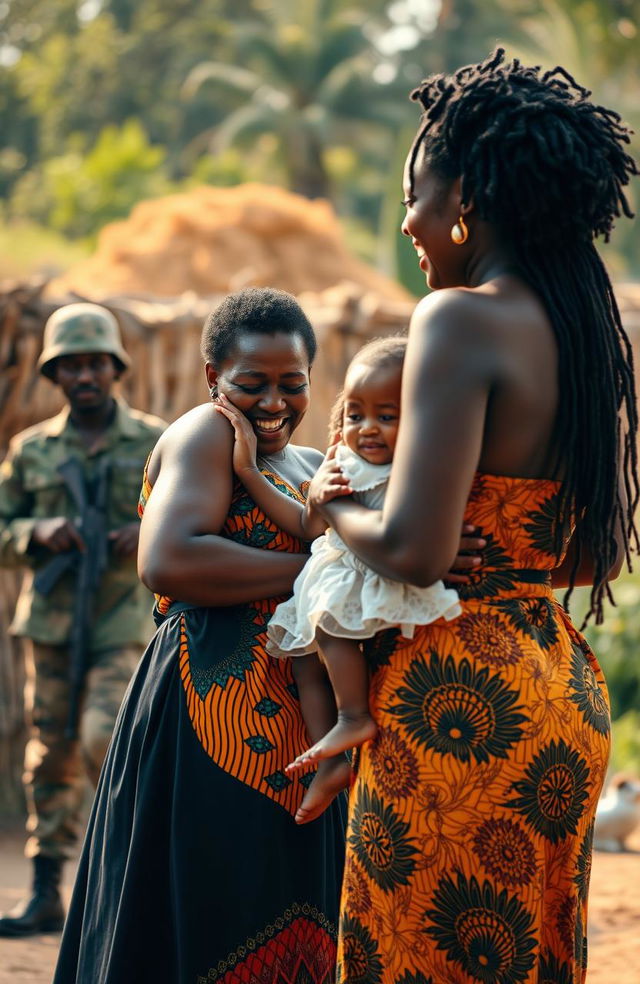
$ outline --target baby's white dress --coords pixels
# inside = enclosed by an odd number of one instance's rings
[[[442,617],[449,621],[461,613],[458,594],[440,581],[425,588],[382,577],[355,557],[335,531],[331,528],[312,543],[310,558],[295,581],[292,597],[277,607],[269,623],[267,652],[280,658],[303,655],[317,650],[315,635],[318,626],[328,634],[342,638],[362,639],[371,637],[382,630],[397,626],[405,637],[412,639],[416,626],[428,624]],[[344,445],[339,445],[336,457],[350,483],[356,501],[373,510],[382,508],[392,466],[370,464]]]

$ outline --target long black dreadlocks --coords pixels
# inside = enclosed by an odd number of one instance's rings
[[[593,557],[595,568],[589,611],[600,623],[604,596],[613,599],[606,578],[617,557],[615,530],[620,523],[628,564],[631,550],[640,547],[633,516],[640,494],[637,467],[637,417],[631,344],[623,328],[610,280],[592,240],[600,235],[608,242],[616,216],[633,216],[622,188],[640,171],[625,149],[630,135],[617,113],[590,102],[590,93],[560,67],[542,73],[540,67],[524,67],[517,59],[506,63],[501,47],[482,63],[463,67],[451,76],[438,75],[426,79],[410,95],[424,110],[408,163],[412,182],[418,154],[423,147],[425,163],[445,180],[461,177],[463,202],[473,201],[480,217],[492,223],[512,253],[521,274],[543,299],[557,339],[561,382],[555,441],[563,470],[556,527],[556,547],[559,554],[563,532],[575,517],[576,554],[565,602],[567,604],[584,550]],[[620,496],[619,477],[626,493]]]

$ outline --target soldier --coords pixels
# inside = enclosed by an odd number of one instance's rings
[[[9,567],[25,565],[31,569],[24,582],[10,631],[26,639],[29,699],[34,730],[26,749],[24,778],[29,808],[27,854],[34,862],[33,894],[0,920],[0,936],[21,936],[62,929],[64,914],[59,892],[62,865],[77,840],[85,771],[95,786],[122,697],[150,632],[151,598],[135,574],[139,526],[137,503],[145,461],[166,425],[161,419],[129,408],[122,399],[112,394],[113,386],[131,362],[122,345],[115,316],[101,306],[82,303],[58,308],[45,325],[44,345],[38,364],[41,373],[62,389],[67,405],[60,414],[20,433],[12,440],[8,454],[0,468],[0,564]],[[64,563],[83,555],[87,548],[77,522],[78,506],[59,467],[72,459],[89,502],[101,482],[106,545],[105,562],[97,590],[92,595],[82,675],[76,737],[68,732],[71,691],[69,656],[78,568]],[[33,579],[58,555],[62,569],[44,594],[37,590]]]

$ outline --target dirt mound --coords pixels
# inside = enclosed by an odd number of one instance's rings
[[[246,184],[231,188],[200,187],[186,192],[140,203],[126,220],[110,224],[101,231],[96,253],[49,284],[49,296],[72,292],[95,298],[118,294],[143,294],[169,298],[191,290],[202,297],[224,293],[250,285],[279,287],[297,295],[307,291],[321,291],[345,280],[390,301],[410,299],[402,287],[355,258],[347,249],[336,215],[328,202],[311,200],[275,187],[257,184]]]

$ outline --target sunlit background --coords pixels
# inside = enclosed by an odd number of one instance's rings
[[[0,0],[0,258],[3,279],[61,273],[94,250],[104,224],[126,217],[139,201],[207,185],[223,188],[254,181],[331,202],[351,252],[417,295],[424,291],[424,280],[399,232],[402,163],[417,120],[417,108],[407,97],[412,87],[429,73],[449,70],[484,57],[499,41],[509,54],[548,67],[561,63],[602,102],[616,108],[630,125],[640,131],[640,0],[395,0],[170,0]],[[640,579],[627,575],[616,587],[617,605],[602,628],[589,630],[608,673],[615,723],[614,767],[640,768]],[[621,220],[612,243],[603,248],[615,282],[640,280],[640,224]]]
[[[126,341],[135,357],[129,395],[136,406],[172,417],[203,397],[189,374],[199,373],[197,305],[205,298],[250,283],[271,283],[312,297],[317,327],[332,325],[334,342],[325,334],[314,376],[314,405],[323,425],[349,351],[383,323],[388,331],[403,323],[425,285],[412,249],[399,233],[402,165],[419,117],[407,94],[426,76],[483,59],[500,42],[510,55],[549,69],[560,63],[593,93],[594,100],[616,109],[631,127],[640,132],[640,0],[291,0],[0,0],[0,311],[0,455],[11,433],[49,414],[53,389],[39,380],[35,365],[47,305],[38,287],[86,296],[145,295],[142,322],[161,318],[159,295],[169,299],[179,320],[190,305],[189,338],[183,321],[166,322],[167,331],[145,336],[135,311],[123,320],[133,328]],[[613,771],[625,768],[640,776],[640,574],[625,574],[615,585],[616,608],[608,606],[605,625],[587,630],[608,677],[614,721]],[[23,808],[20,775],[25,732],[20,655],[6,635],[16,584],[14,575],[0,576],[0,765],[0,815],[18,816]],[[599,953],[593,984],[620,978],[638,909],[628,908],[618,883],[608,886],[609,868],[598,884],[594,940],[615,909],[606,945],[612,962]],[[622,220],[604,254],[617,288],[626,292],[640,342],[640,223]],[[584,591],[575,593],[572,609],[578,621],[586,606]],[[358,286],[331,293],[331,285],[345,278]],[[628,193],[633,208],[639,197],[638,182]],[[631,150],[640,158],[640,138],[635,135]],[[34,950],[33,966],[45,964]]]
[[[258,180],[333,203],[351,251],[417,294],[424,290],[423,278],[399,233],[402,161],[418,117],[407,93],[424,75],[483,58],[499,40],[512,55],[550,67],[560,62],[601,101],[616,108],[634,129],[640,130],[640,0],[399,0],[390,4],[382,0],[146,0],[1,0],[0,5],[0,210],[0,256],[4,278],[61,271],[93,251],[101,227],[127,215],[138,201],[206,184],[222,187]],[[611,686],[616,728],[615,764],[640,768],[640,582],[628,577],[617,591],[619,606],[595,635]],[[615,281],[640,280],[640,224],[622,221],[605,253]]]
[[[54,0],[1,0],[0,5],[0,124],[3,132],[0,159],[0,253],[5,277],[63,268],[90,251],[103,224],[126,215],[136,202],[203,183],[226,186],[252,180],[280,185],[305,195],[326,197],[334,204],[352,250],[418,293],[424,289],[421,276],[398,234],[401,162],[418,114],[406,96],[425,75],[483,58],[499,40],[512,55],[549,67],[561,63],[594,92],[594,99],[615,107],[636,130],[640,125],[639,0],[299,0]],[[615,279],[631,279],[640,275],[640,234],[626,221],[606,254]]]

